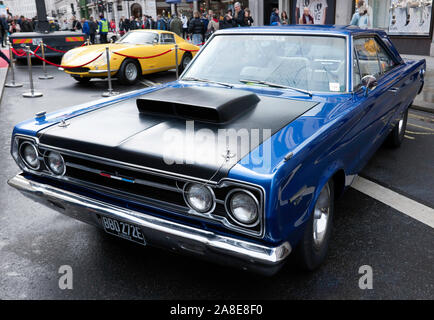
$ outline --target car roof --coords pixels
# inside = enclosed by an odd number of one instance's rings
[[[159,33],[157,34],[164,33],[172,33],[174,32],[164,30],[150,29],[138,29],[136,30],[132,30],[129,32],[146,32]]]
[[[230,28],[217,31],[219,34],[232,33],[230,34],[237,33],[241,34],[250,33],[277,33],[275,34],[293,32],[311,34],[311,33],[328,34],[340,35],[347,36],[366,33],[376,33],[382,36],[386,34],[383,30],[377,29],[362,29],[356,26],[348,25],[286,25],[282,26],[274,26],[252,27]]]

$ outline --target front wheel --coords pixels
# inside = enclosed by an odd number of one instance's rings
[[[128,85],[134,84],[139,80],[140,76],[140,67],[139,63],[135,60],[131,59],[125,59],[122,64],[120,69],[118,73],[118,77],[121,83]]]
[[[333,180],[329,180],[322,189],[316,201],[315,206],[310,218],[307,222],[303,237],[297,247],[295,252],[297,263],[301,269],[311,271],[319,267],[324,261],[326,257],[330,240],[332,226],[332,222],[334,210],[334,187]]]
[[[188,65],[192,60],[192,56],[190,52],[185,52],[182,58],[181,62],[179,66],[179,72],[181,73],[186,69]]]
[[[390,133],[387,139],[387,143],[390,147],[395,148],[399,148],[402,143],[405,134],[408,116],[408,109],[406,109],[401,116],[400,120],[398,122]]]

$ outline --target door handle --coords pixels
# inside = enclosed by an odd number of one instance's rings
[[[394,87],[391,88],[387,91],[394,93],[398,93],[400,90],[400,88]]]

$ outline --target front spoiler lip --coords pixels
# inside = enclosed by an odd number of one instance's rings
[[[285,242],[275,247],[270,247],[248,241],[241,240],[236,238],[219,235],[212,232],[166,220],[90,198],[46,184],[34,181],[26,177],[21,173],[10,179],[7,183],[28,197],[66,215],[101,228],[100,217],[102,215],[118,219],[138,225],[142,228],[149,244],[187,253],[192,253],[214,261],[269,275],[273,274],[279,270],[285,259],[291,253],[291,247],[289,243]]]

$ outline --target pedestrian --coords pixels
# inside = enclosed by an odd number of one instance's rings
[[[310,11],[308,7],[305,7],[303,10],[303,14],[300,18],[299,20],[299,24],[313,24],[314,22],[314,20],[310,13]]]
[[[289,23],[289,19],[287,14],[286,11],[283,10],[281,14],[281,24],[284,25],[288,25]]]
[[[82,32],[88,36],[86,37],[90,39],[90,32],[89,21],[88,21],[83,18],[82,21]]]
[[[167,30],[167,27],[165,19],[160,15],[157,15],[157,29],[160,30]]]
[[[249,27],[253,25],[254,21],[251,15],[251,12],[249,8],[246,8],[244,11],[244,26],[248,26]]]
[[[234,28],[235,24],[232,14],[232,10],[229,9],[224,17],[222,22],[220,26],[220,29]]]
[[[207,31],[205,35],[205,40],[208,40],[212,35],[215,31],[219,30],[220,27],[219,20],[218,20],[216,15],[215,14],[211,14],[213,15],[209,18],[211,19],[208,25]]]
[[[31,23],[23,16],[22,15],[20,20],[21,22],[20,24],[21,32],[32,32],[33,30]]]
[[[75,16],[73,16],[72,19],[72,29],[73,31],[77,31],[82,30],[82,26],[80,22],[80,21],[77,20]]]
[[[116,33],[116,24],[114,19],[113,18],[110,22],[110,28],[111,32]]]
[[[91,16],[88,23],[89,25],[89,30],[90,42],[93,44],[97,43],[96,42],[96,33],[98,29],[98,26],[94,20],[93,16]]]
[[[182,36],[185,40],[187,38],[188,32],[188,19],[183,13],[181,16],[181,20],[183,24],[183,31]]]
[[[12,20],[10,24],[9,31],[10,34],[12,34],[20,31],[20,27],[19,24],[16,23],[15,20]]]
[[[108,43],[107,36],[109,29],[108,23],[104,16],[102,15],[100,16],[99,27],[100,43]]]
[[[234,19],[235,25],[236,27],[240,27],[245,26],[244,21],[244,16],[245,18],[244,11],[241,7],[241,4],[238,2],[237,1],[234,5]]]
[[[193,16],[194,17],[190,20],[189,29],[189,33],[192,34],[192,40],[194,45],[198,45],[202,44],[203,23],[200,19],[200,16],[198,11],[194,11]]]
[[[357,9],[353,16],[351,20],[350,25],[354,25],[359,27],[360,28],[365,29],[369,27],[369,20],[368,9],[366,5],[364,0],[358,0],[357,3]]]
[[[273,8],[272,11],[270,18],[270,25],[274,26],[277,25],[281,25],[281,22],[279,16],[279,12],[278,8]]]
[[[7,34],[9,30],[9,28],[6,17],[4,14],[0,16],[0,39],[2,47],[5,47],[7,38]]]
[[[180,18],[175,14],[170,24],[170,30],[176,34],[181,37],[182,36],[183,24]]]

